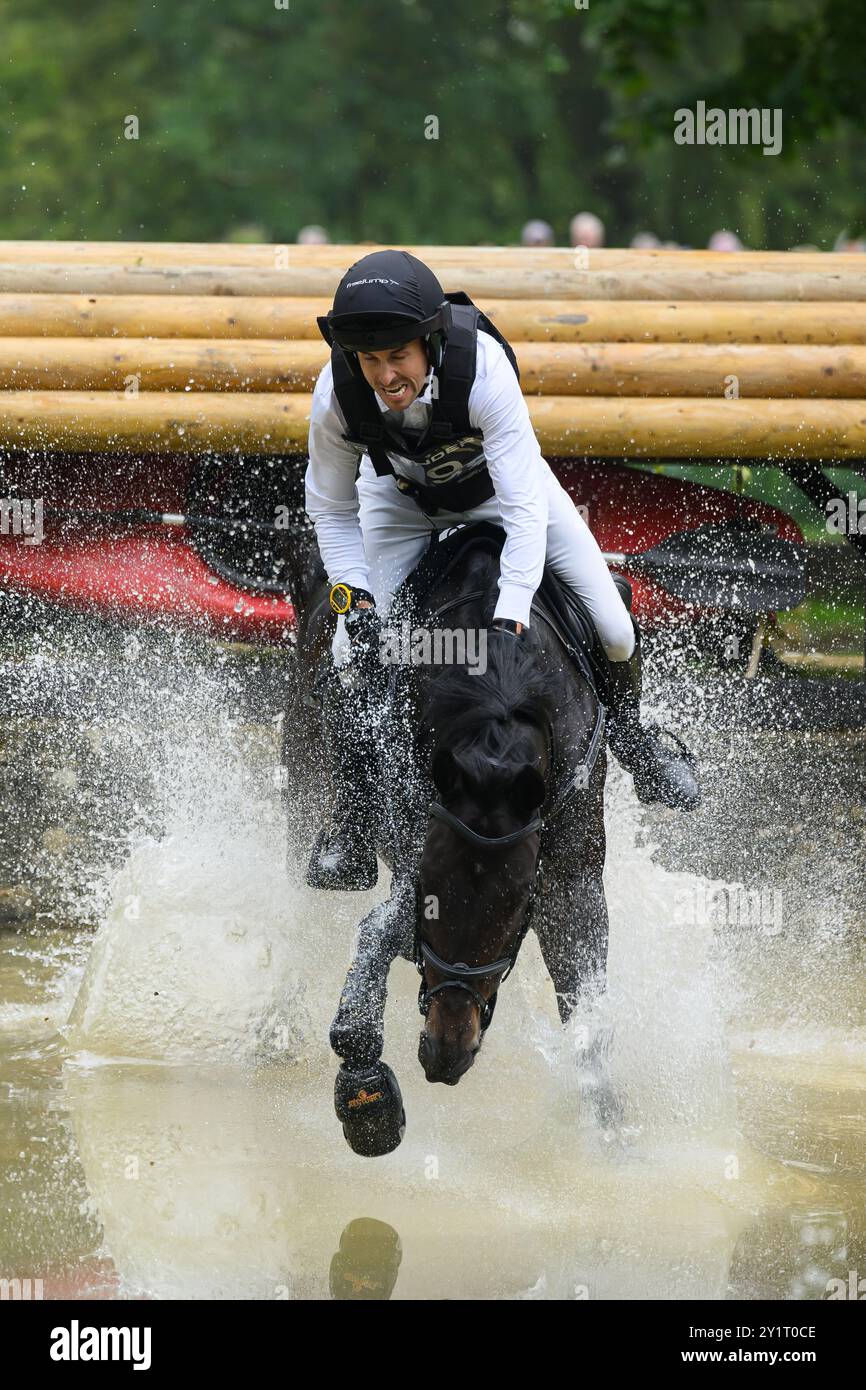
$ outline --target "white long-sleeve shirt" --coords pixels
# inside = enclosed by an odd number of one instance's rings
[[[506,536],[500,560],[499,596],[494,616],[529,624],[531,602],[543,575],[547,540],[549,467],[542,457],[518,380],[500,343],[481,330],[477,338],[476,374],[468,402],[470,425],[483,434],[483,453],[494,488]],[[361,449],[342,438],[347,426],[333,388],[330,360],[318,377],[313,396],[309,440],[309,461],[305,476],[306,510],[313,523],[329,582],[370,589],[370,575],[359,517],[359,503],[355,479]],[[375,398],[387,420],[399,428],[424,428],[432,412],[432,372],[420,396],[404,411],[390,411],[376,393]],[[424,481],[423,465],[388,450],[395,472],[415,481]]]

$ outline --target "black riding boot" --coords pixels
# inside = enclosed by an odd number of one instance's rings
[[[684,745],[676,736],[654,724],[642,724],[640,716],[642,677],[641,639],[637,621],[632,617],[635,634],[635,648],[630,660],[609,663],[611,678],[608,707],[608,743],[621,765],[633,775],[636,794],[643,803],[660,802],[674,809],[692,810],[700,803],[701,794],[693,759]],[[666,746],[664,740],[674,746]]]
[[[351,891],[369,890],[377,884],[378,863],[373,841],[370,810],[375,783],[374,755],[370,726],[370,693],[363,686],[346,689],[334,669],[329,675],[324,702],[325,725],[334,798],[329,825],[321,827],[314,844],[306,876],[307,884],[312,888]]]

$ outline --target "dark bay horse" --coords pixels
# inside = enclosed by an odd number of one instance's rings
[[[397,954],[416,962],[420,976],[419,1006],[425,1019],[418,1054],[427,1079],[454,1085],[473,1063],[492,1017],[499,987],[514,965],[527,929],[535,930],[556,994],[561,1021],[604,990],[609,926],[602,880],[605,855],[603,796],[606,772],[604,711],[593,680],[571,660],[566,632],[534,605],[532,626],[524,637],[488,628],[498,595],[499,547],[486,527],[466,527],[450,537],[451,556],[416,583],[426,561],[395,598],[384,627],[393,634],[401,624],[476,637],[465,649],[485,653],[486,664],[382,664],[370,681],[376,713],[377,768],[366,785],[371,830],[379,855],[392,871],[391,894],[366,915],[329,1038],[344,1064],[337,1079],[337,1111],[351,1146],[359,1153],[382,1154],[400,1143],[405,1122],[397,1081],[382,1060],[387,974]],[[315,805],[300,831],[298,849],[320,813],[328,700],[338,681],[329,656],[333,624],[321,562],[316,550],[298,578],[298,676],[283,749],[295,805],[305,797]],[[617,1119],[617,1104],[604,1073],[604,1047],[597,1038],[582,1057],[590,1095],[604,1124]]]

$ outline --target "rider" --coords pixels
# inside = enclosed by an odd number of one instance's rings
[[[463,295],[446,296],[431,269],[407,251],[383,250],[366,255],[349,269],[338,286],[331,312],[317,322],[333,353],[318,377],[313,396],[306,477],[306,510],[314,525],[326,573],[348,611],[334,638],[335,659],[348,639],[349,650],[369,644],[376,618],[425,552],[432,532],[476,519],[495,522],[506,530],[493,623],[519,635],[530,625],[530,607],[547,561],[561,582],[580,596],[591,615],[610,663],[609,746],[632,775],[639,799],[686,810],[698,805],[700,791],[689,754],[666,747],[657,728],[640,723],[640,634],[588,526],[540,452],[508,344]],[[316,887],[368,888],[377,882],[376,856],[363,815],[349,711],[347,737],[337,741],[337,790],[330,835],[322,829],[310,862],[307,882]]]

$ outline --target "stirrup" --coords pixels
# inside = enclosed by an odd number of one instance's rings
[[[643,803],[661,802],[672,809],[687,810],[695,809],[702,799],[695,759],[681,738],[670,730],[653,723],[640,725],[636,756],[629,760],[634,764],[627,769],[633,774],[636,794]],[[675,751],[665,746],[662,739],[669,739],[675,746]]]

